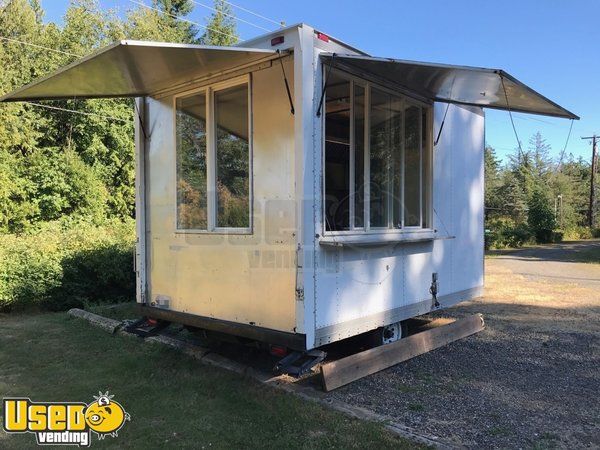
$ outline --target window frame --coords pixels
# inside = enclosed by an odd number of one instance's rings
[[[175,94],[172,99],[173,135],[173,146],[175,154],[174,170],[175,174],[174,205],[174,229],[176,234],[245,235],[252,235],[254,226],[253,150],[253,119],[252,86],[251,73],[242,76],[219,82],[200,86]],[[249,227],[217,227],[217,197],[218,193],[216,188],[217,174],[216,122],[215,117],[215,92],[243,85],[247,85],[248,105],[248,165],[249,187],[248,191],[249,201],[248,209],[249,217]],[[177,170],[177,100],[195,95],[203,92],[206,96],[206,161],[207,225],[207,229],[187,228],[179,228],[178,219],[179,210],[177,184],[178,175]]]
[[[322,105],[324,111],[321,116],[322,142],[321,160],[322,169],[321,192],[322,206],[322,235],[326,237],[345,236],[386,235],[394,234],[399,235],[419,234],[423,233],[430,234],[436,230],[432,227],[433,209],[433,112],[434,102],[426,102],[384,85],[355,75],[339,68],[334,68],[336,75],[350,82],[350,153],[349,157],[350,171],[349,177],[350,207],[349,230],[327,230],[326,221],[326,105]],[[416,105],[421,108],[419,132],[420,159],[419,172],[420,226],[404,226],[405,164],[405,120],[403,115],[402,126],[401,167],[402,175],[401,182],[402,228],[393,228],[393,209],[391,205],[394,196],[388,196],[387,227],[371,227],[370,212],[371,195],[370,190],[371,169],[370,165],[371,155],[371,114],[370,110],[372,88],[400,98],[404,104]],[[356,178],[355,169],[355,87],[358,83],[364,90],[364,110],[363,114],[364,128],[364,149],[363,178],[364,182],[363,219],[363,227],[355,227],[355,203],[356,195],[354,182]],[[424,111],[428,123],[424,140],[422,121]],[[327,72],[323,66],[322,78],[325,84]],[[424,175],[427,176],[428,189],[424,189]],[[427,162],[427,167],[423,166]]]

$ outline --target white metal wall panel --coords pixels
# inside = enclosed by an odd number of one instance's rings
[[[455,237],[431,242],[391,244],[378,247],[346,247],[317,246],[317,266],[314,273],[316,288],[316,333],[315,346],[347,337],[390,323],[427,312],[431,309],[431,295],[429,291],[433,272],[438,273],[440,290],[438,297],[445,299],[441,304],[451,304],[478,294],[483,283],[483,168],[484,118],[481,108],[450,106],[440,141],[434,150],[433,163],[433,187],[434,225],[439,237]],[[436,104],[434,110],[434,130],[437,134],[446,104]]]
[[[484,189],[483,161],[484,135],[484,114],[481,108],[452,106],[448,112],[440,141],[434,150],[434,174],[435,184],[433,193],[434,211],[434,224],[440,235],[455,238],[435,241],[433,245],[432,264],[439,276],[439,297],[447,296],[483,286],[484,205],[483,201]],[[435,108],[434,130],[438,131],[446,108],[446,104],[436,104]]]

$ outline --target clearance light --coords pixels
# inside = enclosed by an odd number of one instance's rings
[[[277,36],[279,37],[272,38],[271,41],[271,45],[274,46],[285,43],[284,42],[284,36]]]
[[[317,38],[325,42],[329,42],[329,38],[326,34],[319,32],[317,32]]]
[[[285,357],[287,354],[287,348],[282,346],[272,345],[270,347],[270,354],[277,357]]]

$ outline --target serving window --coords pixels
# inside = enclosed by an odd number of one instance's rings
[[[250,171],[251,155],[249,82],[245,81],[212,86],[188,95],[176,97],[175,103],[177,222],[177,231],[216,232],[251,232],[251,188]]]
[[[431,106],[414,100],[373,83],[350,76],[340,71],[332,70],[327,81],[324,126],[324,218],[326,232],[375,232],[430,229],[431,157]]]

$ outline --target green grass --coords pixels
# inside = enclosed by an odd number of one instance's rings
[[[133,301],[131,302],[112,304],[113,305],[107,304],[90,305],[85,307],[86,310],[105,317],[117,320],[121,320],[130,319],[134,320],[140,318],[140,316],[136,308],[137,304]]]
[[[165,446],[182,448],[415,448],[419,446],[388,433],[380,424],[352,419],[316,404],[273,389],[231,373],[202,365],[194,359],[157,344],[148,344],[136,338],[118,335],[111,336],[81,320],[72,318],[64,313],[31,315],[0,315],[0,396],[26,396],[35,401],[90,401],[99,390],[109,390],[131,415],[131,422],[127,422],[117,438],[108,437],[101,442],[93,435],[92,448],[157,448]],[[34,435],[9,435],[0,430],[0,449],[35,448]]]

